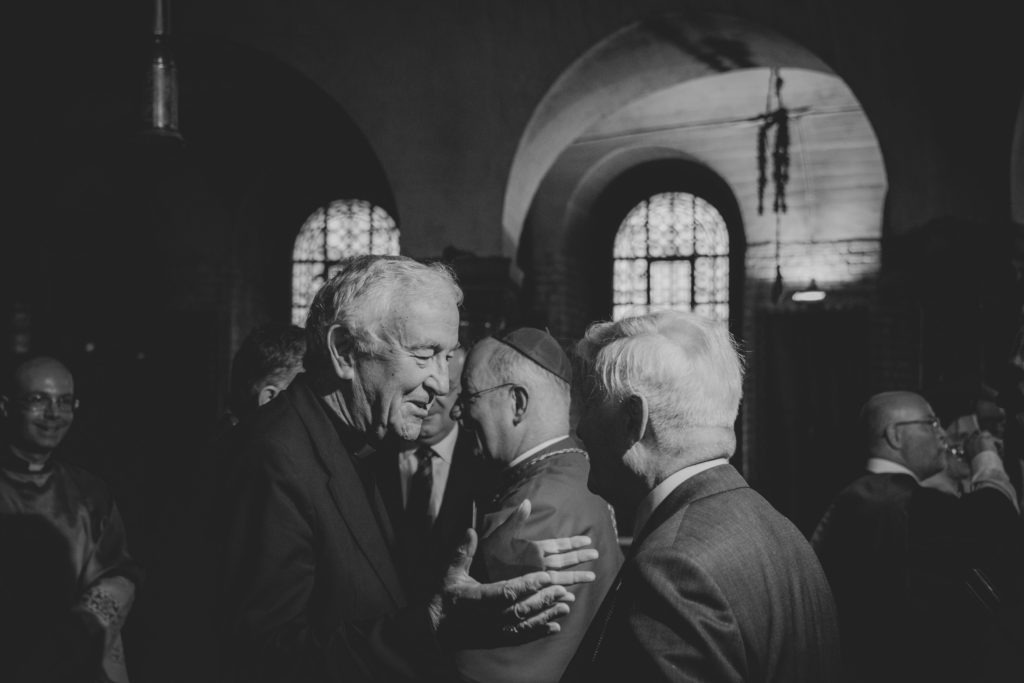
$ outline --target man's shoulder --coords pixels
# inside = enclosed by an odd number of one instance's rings
[[[883,508],[904,506],[922,487],[909,475],[901,473],[867,473],[852,482],[840,492],[836,499],[846,504],[866,508],[878,507]]]
[[[581,450],[569,450],[562,452],[556,449],[548,453],[541,453],[516,468],[510,474],[501,497],[519,502],[524,498],[530,498],[536,510],[538,504],[549,503],[556,507],[561,507],[566,512],[571,512],[567,505],[566,497],[584,500],[597,497],[587,489],[587,481],[589,474],[589,461],[586,453]]]
[[[911,476],[900,473],[870,473],[863,475],[840,491],[823,515],[812,536],[812,542],[819,551],[826,545],[840,538],[862,537],[865,529],[884,530],[887,535],[905,528],[912,502],[922,488]]]
[[[80,486],[97,495],[108,495],[109,487],[105,480],[100,476],[89,470],[78,465],[62,461],[55,461],[53,465],[54,475],[65,480],[74,482]]]
[[[53,476],[63,483],[59,484],[71,494],[71,499],[103,515],[110,514],[115,504],[110,487],[105,479],[91,471],[80,466],[61,461],[55,461],[53,467]]]
[[[307,470],[315,450],[317,438],[327,437],[334,428],[326,414],[308,402],[294,400],[286,392],[234,427],[225,446],[232,464],[231,468],[271,467],[285,472],[293,470],[297,473]],[[344,448],[338,441],[338,448]]]
[[[727,489],[721,493],[681,504],[644,538],[635,552],[637,562],[650,577],[694,575],[723,579],[727,575],[740,575],[753,571],[769,576],[778,576],[792,570],[805,575],[805,570],[796,567],[817,567],[814,552],[808,540],[793,523],[752,488]]]

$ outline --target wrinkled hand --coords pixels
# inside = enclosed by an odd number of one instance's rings
[[[456,553],[446,574],[441,592],[430,602],[430,614],[438,634],[457,648],[497,646],[524,642],[559,632],[561,626],[554,620],[569,613],[571,604],[576,598],[565,586],[595,581],[595,573],[588,571],[559,571],[553,568],[571,566],[568,557],[596,557],[596,550],[581,549],[584,537],[537,542],[537,551],[551,562],[552,570],[532,572],[509,580],[483,584],[472,578],[468,573],[477,547],[477,536],[474,530],[468,528],[465,540]],[[530,514],[530,501],[524,501],[506,523],[521,524]]]

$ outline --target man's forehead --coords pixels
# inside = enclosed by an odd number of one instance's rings
[[[902,419],[921,419],[933,415],[933,411],[930,405],[923,398],[915,397],[909,397],[898,405],[895,412]]]
[[[467,356],[464,366],[462,376],[463,382],[465,386],[474,388],[482,382],[485,382],[490,373],[489,367],[486,361],[489,356],[485,347],[478,345]]]
[[[40,391],[46,389],[54,389],[61,391],[73,389],[73,379],[69,371],[59,362],[51,360],[41,360],[24,364],[16,371],[16,382],[20,390],[27,392]]]
[[[454,300],[449,301],[443,298],[436,301],[409,301],[401,310],[395,311],[398,343],[407,349],[428,348],[447,353],[458,347],[458,337],[459,315]]]

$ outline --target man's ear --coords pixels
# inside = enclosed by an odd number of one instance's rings
[[[645,435],[647,430],[649,419],[649,409],[647,401],[644,397],[636,395],[630,395],[625,402],[625,406],[627,425],[627,433],[631,441],[637,443],[641,441]]]
[[[339,342],[339,338],[341,335],[341,325],[332,325],[327,332],[328,342],[328,349],[333,367],[338,377],[345,380],[349,380],[353,379],[355,373],[354,362],[354,355],[351,350],[342,351]]]
[[[257,394],[257,402],[258,406],[262,406],[270,401],[280,393],[281,389],[275,385],[264,385]]]
[[[529,400],[528,390],[524,387],[515,385],[511,388],[513,399],[513,424],[518,425],[524,418],[528,408]]]
[[[887,443],[893,450],[900,450],[901,438],[900,433],[895,424],[888,424],[883,431],[883,435]]]

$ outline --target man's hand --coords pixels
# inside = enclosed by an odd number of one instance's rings
[[[509,539],[509,547],[502,555],[499,562],[500,570],[491,566],[491,558],[484,558],[490,572],[500,571],[505,575],[511,572],[520,572],[524,574],[535,571],[566,569],[598,558],[599,554],[592,546],[591,538],[583,535],[539,540],[527,540],[528,532],[520,529],[526,522],[532,511],[532,506],[528,498],[507,518],[490,532]]]
[[[590,542],[585,536],[566,539],[551,539],[537,542],[537,551],[548,571],[537,571],[504,581],[482,584],[468,574],[477,546],[476,532],[469,529],[448,569],[441,592],[430,603],[430,614],[436,630],[458,648],[503,645],[527,641],[558,632],[561,626],[554,620],[568,613],[575,596],[565,588],[574,584],[595,581],[595,573],[588,571],[558,571],[577,563],[570,560],[585,561],[596,558],[597,550],[582,548]],[[530,515],[530,502],[525,500],[505,523],[520,524]]]
[[[548,539],[532,542],[546,570],[561,569],[597,559],[599,555],[598,551],[591,547],[592,541],[589,536],[574,536],[565,538]]]
[[[972,433],[965,441],[965,460],[970,463],[973,458],[983,452],[988,451],[998,454],[1000,450],[1000,440],[995,437],[988,431],[983,430]]]

